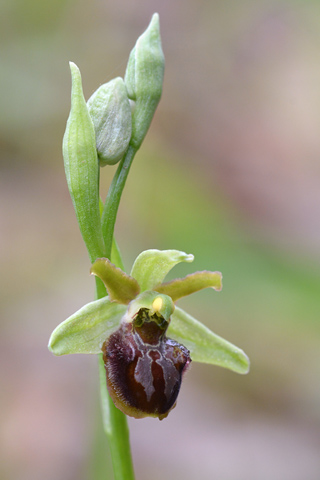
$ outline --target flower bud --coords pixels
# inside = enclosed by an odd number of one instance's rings
[[[99,87],[90,98],[87,103],[89,112],[93,122],[96,136],[96,145],[100,166],[113,165],[117,163],[123,156],[128,147],[132,130],[132,121],[131,108],[127,93],[126,87],[122,78],[118,77]]]
[[[159,18],[158,14],[154,14],[147,29],[138,39],[135,46],[131,52],[129,59],[125,76],[125,83],[128,91],[128,95],[131,100],[135,101],[135,105],[133,111],[133,118],[131,143],[135,148],[139,148],[146,134],[161,96],[162,90],[164,71],[164,57],[161,45],[161,41],[159,27]]]

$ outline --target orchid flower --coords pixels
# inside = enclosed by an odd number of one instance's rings
[[[174,266],[181,262],[193,262],[194,256],[175,250],[146,250],[139,255],[133,265],[130,276],[105,258],[96,259],[91,268],[91,273],[102,280],[106,288],[108,296],[87,304],[62,323],[53,331],[49,343],[49,349],[56,355],[61,355],[74,353],[103,354],[106,371],[108,390],[116,406],[125,413],[136,418],[151,416],[161,419],[165,418],[176,403],[183,375],[191,361],[213,364],[221,366],[242,374],[247,373],[249,369],[249,359],[242,350],[215,334],[204,325],[174,304],[181,298],[209,287],[219,292],[222,287],[222,276],[220,272],[203,271],[190,274],[183,278],[164,282],[165,277]]]

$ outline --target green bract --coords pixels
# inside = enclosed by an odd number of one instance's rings
[[[96,139],[96,145],[100,166],[113,165],[119,161],[123,156],[128,147],[131,136],[132,124],[131,108],[127,93],[126,87],[122,78],[118,77],[99,87],[90,98],[87,103],[89,112],[94,124]]]
[[[149,250],[142,253],[137,257],[130,276],[112,264],[108,259],[103,258],[99,259],[92,265],[91,273],[98,276],[105,284],[109,297],[92,302],[83,307],[56,328],[52,334],[49,343],[49,348],[54,354],[59,355],[75,353],[101,353],[102,346],[105,341],[120,325],[121,321],[131,322],[141,307],[158,313],[169,322],[168,336],[184,345],[190,350],[190,354],[193,361],[218,365],[243,374],[249,371],[249,359],[243,351],[215,334],[181,309],[173,305],[180,298],[205,288],[211,287],[218,292],[222,287],[222,277],[220,272],[199,272],[163,284],[164,278],[174,265],[180,262],[189,262],[193,260],[193,256],[174,250],[159,251],[155,250]]]
[[[158,14],[154,14],[147,29],[138,39],[135,46],[130,54],[125,77],[125,82],[128,92],[129,98],[135,102],[133,109],[133,114],[132,135],[130,143],[138,150],[146,134],[149,127],[155,111],[161,97],[164,72],[164,57],[161,45],[159,26],[159,18]]]
[[[81,233],[88,250],[91,262],[104,255],[104,243],[102,235],[99,204],[99,166],[97,157],[95,135],[94,127],[83,95],[80,71],[74,63],[70,62],[70,66],[72,78],[71,109],[67,124],[63,142],[63,152],[65,171],[69,190],[75,210]]]

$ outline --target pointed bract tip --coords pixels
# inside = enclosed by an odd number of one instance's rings
[[[159,15],[158,13],[154,13],[152,16],[149,24],[143,35],[147,33],[148,31],[148,34],[152,32],[153,34],[160,35],[160,30]]]
[[[159,15],[156,11],[152,16],[151,19],[150,24],[157,23],[155,22],[159,23]]]
[[[78,66],[73,62],[71,61],[69,61],[69,66],[71,71],[74,70],[79,70]]]

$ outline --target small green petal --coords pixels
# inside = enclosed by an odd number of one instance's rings
[[[191,254],[187,254],[183,252],[175,250],[166,250],[162,251],[152,249],[154,250],[147,250],[141,253],[136,259],[131,271],[131,276],[136,279],[140,286],[141,292],[154,289],[155,286],[161,284],[165,277],[174,266],[181,262],[192,262],[195,257]]]
[[[212,364],[227,368],[241,374],[246,374],[249,370],[249,360],[247,356],[242,350],[215,334],[205,326],[177,306],[174,312],[168,329],[167,336],[176,340],[182,344],[190,350],[191,359],[196,362]]]
[[[133,278],[125,273],[110,262],[109,259],[102,258],[96,260],[92,266],[90,272],[100,278],[105,285],[111,301],[123,304],[127,304],[139,294],[140,290],[138,282]]]
[[[118,329],[122,318],[126,310],[125,306],[110,302],[106,296],[101,299],[87,304],[58,326],[53,332],[50,338],[48,347],[50,351],[56,355],[62,355],[76,353],[97,354],[101,353],[102,344],[112,333]]]
[[[155,287],[154,286],[154,290],[160,293],[170,296],[174,302],[183,297],[191,294],[206,288],[210,287],[219,292],[222,288],[222,276],[220,272],[216,272],[202,271],[191,274],[181,279],[176,279],[167,283],[163,283]]]

